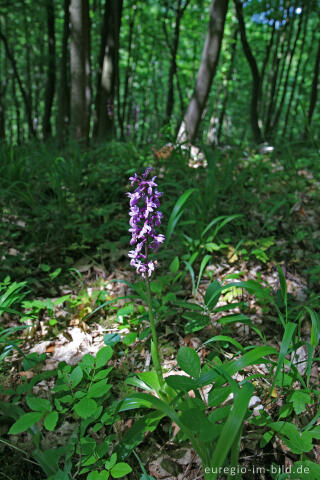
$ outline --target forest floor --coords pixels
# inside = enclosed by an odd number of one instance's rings
[[[91,204],[89,186],[94,190],[98,181],[90,165],[81,164],[85,184],[77,192],[76,179],[70,177],[67,196],[63,187],[47,180],[38,193],[44,206],[38,205],[34,190],[39,180],[34,175],[21,197],[14,191],[9,203],[3,194],[2,230],[3,270],[19,283],[26,280],[29,293],[21,298],[25,323],[31,327],[19,337],[19,347],[2,363],[1,382],[5,388],[15,388],[36,375],[38,367],[24,368],[22,354],[46,354],[41,370],[54,370],[61,361],[75,366],[86,353],[95,354],[106,343],[105,338],[121,336],[113,346],[115,353],[113,382],[120,399],[130,391],[123,381],[127,376],[150,369],[149,337],[142,338],[147,322],[143,314],[137,317],[142,301],[127,298],[135,292],[132,288],[137,279],[126,258],[126,200],[121,199],[127,188],[126,176],[136,165],[132,165],[120,167],[121,172],[114,172],[99,192],[120,183],[108,200],[109,210],[103,211],[103,201],[96,192]],[[184,206],[185,220],[178,224],[174,239],[163,258],[159,272],[160,284],[155,283],[154,294],[156,300],[169,293],[172,286],[164,271],[176,257],[188,260],[196,252],[211,256],[196,289],[191,275],[186,272],[182,277],[177,295],[181,300],[203,305],[206,290],[214,279],[220,282],[256,280],[266,287],[282,309],[280,294],[281,287],[276,263],[282,268],[286,280],[290,316],[294,322],[304,305],[319,312],[320,234],[319,170],[315,170],[313,153],[305,152],[287,164],[275,157],[262,157],[252,151],[235,164],[236,155],[217,156],[213,183],[206,185],[211,172],[201,167],[188,175],[186,166],[177,174],[177,165],[163,164],[159,184],[168,194],[167,219],[178,197],[189,188],[199,184],[203,196],[215,187],[221,191],[210,200],[216,203],[212,216],[245,214],[246,222],[234,226],[232,221],[213,238],[204,238],[200,235],[207,223],[206,199],[198,197],[194,204]],[[223,360],[234,357],[234,348],[227,342],[223,347],[204,345],[207,340],[221,334],[228,335],[244,346],[262,344],[260,332],[270,346],[281,349],[282,332],[275,310],[258,298],[233,286],[221,296],[216,306],[221,312],[210,313],[210,322],[201,329],[187,330],[185,316],[177,314],[169,317],[169,321],[159,320],[157,327],[161,354],[165,375],[182,373],[176,365],[176,352],[183,345],[195,348],[203,361],[213,352]],[[201,461],[186,442],[176,443],[177,428],[164,419],[155,431],[147,435],[136,451],[149,475],[157,479],[193,480],[202,478]],[[264,469],[272,463],[288,467],[293,464],[295,457],[284,442],[277,440],[261,447],[261,438],[252,424],[244,424],[239,462],[245,470],[244,480],[277,478]],[[1,475],[12,480],[46,478],[30,456],[33,446],[30,435],[7,436],[8,425],[4,422],[0,427],[0,434],[6,443],[0,443]],[[255,393],[251,405],[254,417],[262,409],[271,416],[283,406],[283,392],[276,387],[270,394],[269,383],[257,380]],[[42,449],[63,445],[73,429],[72,424],[66,422],[53,432],[43,432]],[[245,322],[235,322],[226,327],[221,320],[227,314],[225,307],[233,304],[232,314],[246,313],[257,330]],[[198,219],[202,214],[200,234],[190,239],[187,218]],[[132,424],[133,415],[128,415],[113,427],[120,438]],[[17,316],[2,312],[3,329],[22,326]],[[294,360],[301,375],[305,373],[308,351],[301,345],[298,359]],[[306,425],[315,414],[318,407],[317,401],[297,419],[300,426]],[[263,375],[267,373],[263,365],[246,367],[245,375]],[[312,367],[310,378],[311,387],[319,385],[319,369],[316,362]],[[320,462],[320,447],[317,443],[308,455],[315,462]],[[38,396],[46,396],[51,383],[42,382]],[[134,471],[129,477],[138,479],[141,475],[138,463],[133,459]],[[302,339],[310,336],[309,322],[302,323]],[[218,182],[231,174],[232,182],[223,189]],[[89,211],[83,219],[81,201],[91,205]],[[13,179],[7,175],[8,185],[2,179],[4,190]],[[195,279],[199,274],[199,265],[195,262]],[[62,219],[53,213],[57,205]],[[242,381],[244,374],[237,374],[236,381]],[[12,166],[10,176],[17,175]],[[108,241],[102,244],[105,234]]]

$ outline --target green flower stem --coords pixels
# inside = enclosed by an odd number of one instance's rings
[[[146,283],[147,299],[147,303],[149,311],[149,318],[151,329],[152,334],[151,353],[152,359],[159,381],[160,387],[164,387],[164,381],[160,361],[159,353],[158,342],[153,313],[152,304],[150,285],[149,279],[146,277],[145,281]]]

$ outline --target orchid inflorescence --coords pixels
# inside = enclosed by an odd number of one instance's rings
[[[159,245],[165,241],[164,235],[156,233],[156,227],[160,227],[163,214],[158,209],[160,206],[159,198],[163,195],[155,188],[158,186],[155,182],[156,176],[148,180],[148,177],[153,168],[148,167],[140,178],[135,172],[134,176],[130,177],[131,186],[138,185],[133,193],[127,193],[130,199],[130,227],[129,231],[132,235],[130,245],[136,245],[135,249],[129,252],[128,256],[131,258],[130,264],[136,268],[137,273],[141,274],[143,278],[151,276],[155,268],[155,263],[147,257],[149,250],[158,251]]]

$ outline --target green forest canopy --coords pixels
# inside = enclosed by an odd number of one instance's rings
[[[12,143],[21,143],[30,138],[47,139],[52,136],[64,141],[68,135],[86,141],[90,138],[101,140],[116,138],[148,143],[158,139],[160,134],[165,138],[176,136],[194,90],[211,12],[215,23],[219,22],[219,8],[227,9],[226,18],[221,34],[222,45],[217,70],[210,72],[208,99],[205,91],[205,104],[200,106],[201,129],[189,136],[213,144],[252,141],[300,140],[319,133],[320,113],[316,106],[320,56],[319,16],[320,4],[318,0],[251,0],[244,2],[237,0],[148,0],[144,1],[100,0],[40,0],[35,7],[33,0],[0,0],[0,139]]]

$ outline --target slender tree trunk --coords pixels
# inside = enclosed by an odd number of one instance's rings
[[[70,15],[69,11],[70,5],[70,0],[64,0],[64,20],[62,44],[62,50],[60,64],[60,73],[58,91],[58,106],[56,122],[56,130],[59,141],[61,144],[65,139],[69,128],[70,112],[70,81],[68,71],[70,56],[68,44],[68,40],[70,35]]]
[[[303,90],[304,92],[306,73],[308,69],[309,62],[310,64],[309,56],[306,56],[302,67],[301,74],[299,77],[300,80],[298,86],[297,93],[294,100],[294,105],[292,108],[293,114],[292,112],[290,126],[289,140],[292,140],[294,134],[296,136],[294,130],[297,125],[297,119],[299,116],[299,108],[301,105],[301,97]],[[318,33],[318,25],[312,30],[311,39],[309,43],[307,47],[311,50]]]
[[[79,141],[87,143],[88,139],[88,127],[87,88],[86,55],[88,51],[89,21],[85,16],[89,11],[89,7],[88,0],[71,0],[70,7],[71,35],[70,60],[71,74],[71,100],[70,104],[71,124],[71,128],[72,136]]]
[[[303,13],[302,12],[299,21],[297,31],[293,46],[292,47],[290,53],[285,80],[284,83],[281,97],[278,109],[276,111],[273,122],[272,121],[271,129],[272,133],[274,131],[279,121],[279,119],[281,115],[287,91],[288,84],[291,67],[292,62],[298,41],[301,31],[303,17]]]
[[[123,0],[106,0],[105,5],[105,12],[102,30],[99,63],[99,68],[96,101],[96,117],[95,136],[99,141],[108,139],[114,134],[114,101],[116,88],[119,88],[118,81],[118,64],[119,38]]]
[[[176,11],[174,33],[172,42],[170,42],[165,22],[163,25],[168,46],[170,53],[171,60],[170,64],[168,80],[168,89],[166,105],[165,119],[165,123],[169,123],[171,118],[174,106],[174,78],[177,72],[177,56],[179,44],[180,30],[180,26],[183,15],[190,1],[191,0],[186,0],[184,4],[182,4],[182,0],[178,0],[175,10]]]
[[[229,86],[230,82],[234,68],[234,63],[236,55],[237,41],[238,33],[238,29],[237,27],[233,35],[232,41],[231,52],[231,56],[229,68],[226,78],[226,83],[225,92],[220,113],[218,122],[217,139],[218,145],[220,142],[221,136],[226,109],[228,100],[229,92]]]
[[[30,133],[35,137],[35,132],[33,126],[31,110],[30,104],[30,100],[28,96],[22,83],[21,77],[20,77],[17,66],[14,56],[13,51],[10,50],[7,39],[0,29],[0,40],[2,40],[4,44],[6,53],[12,67],[14,75],[18,83],[24,103],[27,121],[29,128]]]
[[[91,106],[92,101],[91,78],[91,27],[90,12],[89,1],[84,1],[83,16],[84,33],[86,37],[84,43],[84,52],[85,74],[85,97],[87,117],[86,118],[86,128],[85,133],[87,140],[90,135]]]
[[[260,87],[259,100],[260,102],[263,94],[263,85],[265,77],[266,68],[268,63],[274,40],[274,37],[276,29],[275,26],[276,24],[275,19],[273,22],[271,35],[266,49],[266,53],[265,56],[261,70],[260,79]]]
[[[8,83],[7,78],[7,59],[4,51],[4,55],[2,55],[3,50],[2,48],[2,44],[0,44],[0,65],[3,65],[3,69],[0,70],[1,77],[0,80],[0,142],[6,139],[6,106],[5,97]]]
[[[206,103],[210,89],[218,64],[224,30],[225,21],[228,5],[228,0],[212,0],[210,10],[210,17],[208,29],[202,53],[201,63],[198,72],[194,91],[187,110],[179,130],[177,142],[193,141],[196,135]]]
[[[308,120],[308,128],[311,126],[313,114],[314,112],[317,100],[318,90],[319,73],[320,67],[320,42],[319,40],[316,58],[314,67],[312,85],[311,87],[310,98],[308,113],[307,122]]]
[[[303,32],[302,37],[300,52],[299,58],[296,67],[294,76],[294,80],[292,85],[289,99],[286,111],[283,127],[282,133],[282,137],[285,138],[288,125],[289,116],[291,111],[291,108],[294,97],[299,74],[306,43],[305,40],[307,31],[308,19],[309,19],[308,10],[307,10],[305,16],[304,14],[305,19]]]
[[[33,109],[33,86],[31,68],[31,56],[32,48],[25,48],[25,70],[24,68],[25,74],[24,76],[25,80],[25,87],[28,98],[30,111],[33,121],[33,130],[36,134],[37,124],[35,120],[35,117]],[[25,45],[28,45],[30,41],[30,32],[28,16],[27,11],[27,6],[24,0],[22,0],[22,4],[24,20],[24,27]],[[29,126],[28,136],[30,139],[33,135],[32,131]]]
[[[262,140],[261,130],[259,124],[258,106],[260,89],[261,79],[256,60],[253,54],[250,46],[247,39],[246,30],[243,14],[243,6],[241,0],[234,0],[236,11],[236,13],[239,25],[240,36],[244,53],[246,57],[251,71],[252,79],[251,107],[251,125],[255,141],[260,144]]]
[[[132,8],[133,9],[133,13],[130,20],[129,27],[128,51],[127,58],[127,63],[126,67],[123,94],[122,110],[121,114],[118,115],[118,119],[120,127],[121,135],[121,139],[124,139],[125,135],[124,128],[124,124],[126,116],[127,101],[129,89],[129,83],[131,72],[131,60],[133,40],[133,36],[135,20],[137,12],[137,6],[135,3]],[[120,99],[118,99],[118,104],[120,108]],[[120,88],[118,88],[118,92],[120,93]]]
[[[16,119],[16,139],[18,144],[21,144],[21,130],[20,111],[19,104],[17,99],[16,90],[16,86],[15,84],[16,80],[15,76],[13,76],[12,81],[12,94],[14,102],[15,107]]]
[[[47,0],[47,15],[48,37],[48,72],[46,89],[45,94],[45,102],[43,122],[43,136],[45,140],[52,135],[51,120],[51,113],[53,102],[55,90],[56,73],[55,58],[56,54],[55,49],[55,27],[54,4],[54,0]]]

